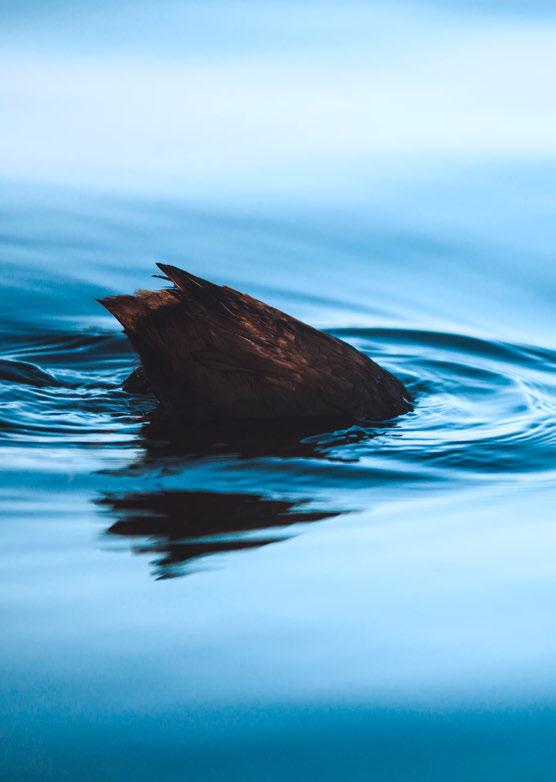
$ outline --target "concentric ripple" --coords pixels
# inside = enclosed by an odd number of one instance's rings
[[[199,433],[175,432],[157,426],[152,417],[155,401],[135,399],[121,391],[121,381],[135,361],[126,339],[113,334],[76,335],[61,333],[11,340],[0,357],[0,437],[5,443],[32,445],[51,444],[78,445],[159,447],[154,449],[157,459],[226,454],[256,459],[264,455],[279,458],[296,457],[303,471],[311,470],[315,457],[364,469],[372,473],[395,470],[399,474],[407,473],[412,479],[439,480],[471,477],[481,481],[526,478],[540,480],[553,477],[556,448],[556,353],[544,349],[489,341],[453,334],[409,330],[355,329],[333,331],[401,377],[415,393],[415,411],[392,421],[369,425],[364,422],[332,432],[296,430],[284,433],[279,442],[261,431],[254,447],[255,432],[250,431],[248,448],[222,435],[199,439]]]
[[[415,412],[398,419],[368,448],[355,447],[361,460],[370,464],[381,458],[396,458],[411,465],[413,470],[444,478],[471,474],[479,480],[489,480],[509,473],[513,479],[523,474],[544,479],[552,474],[556,445],[556,354],[551,351],[443,333],[415,331],[352,330],[335,332],[389,367],[409,385],[416,398]]]

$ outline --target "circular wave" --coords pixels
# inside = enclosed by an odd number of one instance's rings
[[[556,353],[532,347],[514,345],[451,334],[405,330],[343,330],[336,333],[376,359],[401,377],[413,391],[416,402],[414,412],[398,419],[373,442],[371,450],[366,452],[359,444],[355,446],[360,460],[388,457],[395,458],[435,476],[444,477],[473,473],[479,479],[486,480],[494,474],[510,473],[514,476],[526,473],[552,473],[556,444]]]
[[[445,333],[412,330],[342,329],[333,331],[398,375],[415,394],[415,411],[391,421],[356,425],[331,432],[285,432],[279,442],[260,433],[258,447],[243,449],[243,456],[271,455],[354,463],[361,469],[438,480],[472,477],[481,481],[506,476],[514,480],[523,475],[540,479],[553,476],[556,447],[556,353],[548,350]],[[153,442],[152,400],[138,400],[122,392],[120,384],[135,360],[126,340],[116,334],[77,336],[58,333],[13,340],[0,358],[0,437],[7,443],[43,444],[48,443],[103,445],[145,444],[146,438]],[[169,448],[163,444],[173,433],[155,428],[155,441],[160,444],[159,456],[170,453],[175,459],[179,452],[201,454],[213,451],[239,453],[242,449],[221,436],[216,443],[183,440]]]

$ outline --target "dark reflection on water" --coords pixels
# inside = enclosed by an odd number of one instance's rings
[[[284,540],[285,534],[276,535],[266,531],[285,528],[300,523],[314,522],[334,517],[341,512],[310,510],[301,499],[294,502],[275,500],[258,495],[179,491],[161,491],[129,494],[122,496],[106,496],[97,500],[97,504],[119,519],[106,530],[106,535],[126,538],[133,542],[132,550],[138,554],[156,554],[153,571],[156,579],[164,579],[191,572],[198,567],[196,560],[221,553],[259,547]],[[253,533],[248,536],[241,533]]]
[[[105,531],[105,541],[113,536],[130,540],[134,554],[158,554],[153,563],[153,574],[156,579],[164,579],[195,572],[203,566],[197,561],[216,554],[256,548],[283,540],[295,533],[285,529],[296,524],[320,521],[340,515],[342,510],[308,508],[308,498],[278,499],[256,493],[241,493],[169,490],[155,490],[98,497],[96,504],[117,520]],[[247,422],[215,428],[193,426],[191,422],[181,423],[156,408],[146,414],[137,436],[142,449],[135,460],[116,473],[132,480],[135,474],[144,478],[152,471],[179,475],[186,465],[206,460],[256,460],[260,458],[330,460],[329,449],[370,439],[389,423],[374,424],[372,429],[354,425],[339,421],[321,420],[299,422],[287,421],[261,423]],[[333,461],[356,461],[356,457],[347,456]]]

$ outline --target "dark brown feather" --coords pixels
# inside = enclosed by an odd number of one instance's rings
[[[159,268],[174,287],[159,291],[138,291],[135,295],[109,296],[100,302],[118,319],[141,358],[143,369],[149,385],[162,404],[195,422],[316,417],[386,419],[411,410],[411,398],[401,381],[349,345],[243,293],[211,283],[175,267],[160,263]]]

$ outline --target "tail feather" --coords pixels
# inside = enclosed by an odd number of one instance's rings
[[[168,280],[172,282],[174,285],[182,290],[189,292],[196,288],[206,291],[220,287],[181,269],[171,265],[158,262],[156,264]]]
[[[109,296],[96,300],[103,306],[119,321],[124,328],[131,328],[140,313],[144,312],[144,308],[139,298],[132,295],[118,295],[114,296]]]

